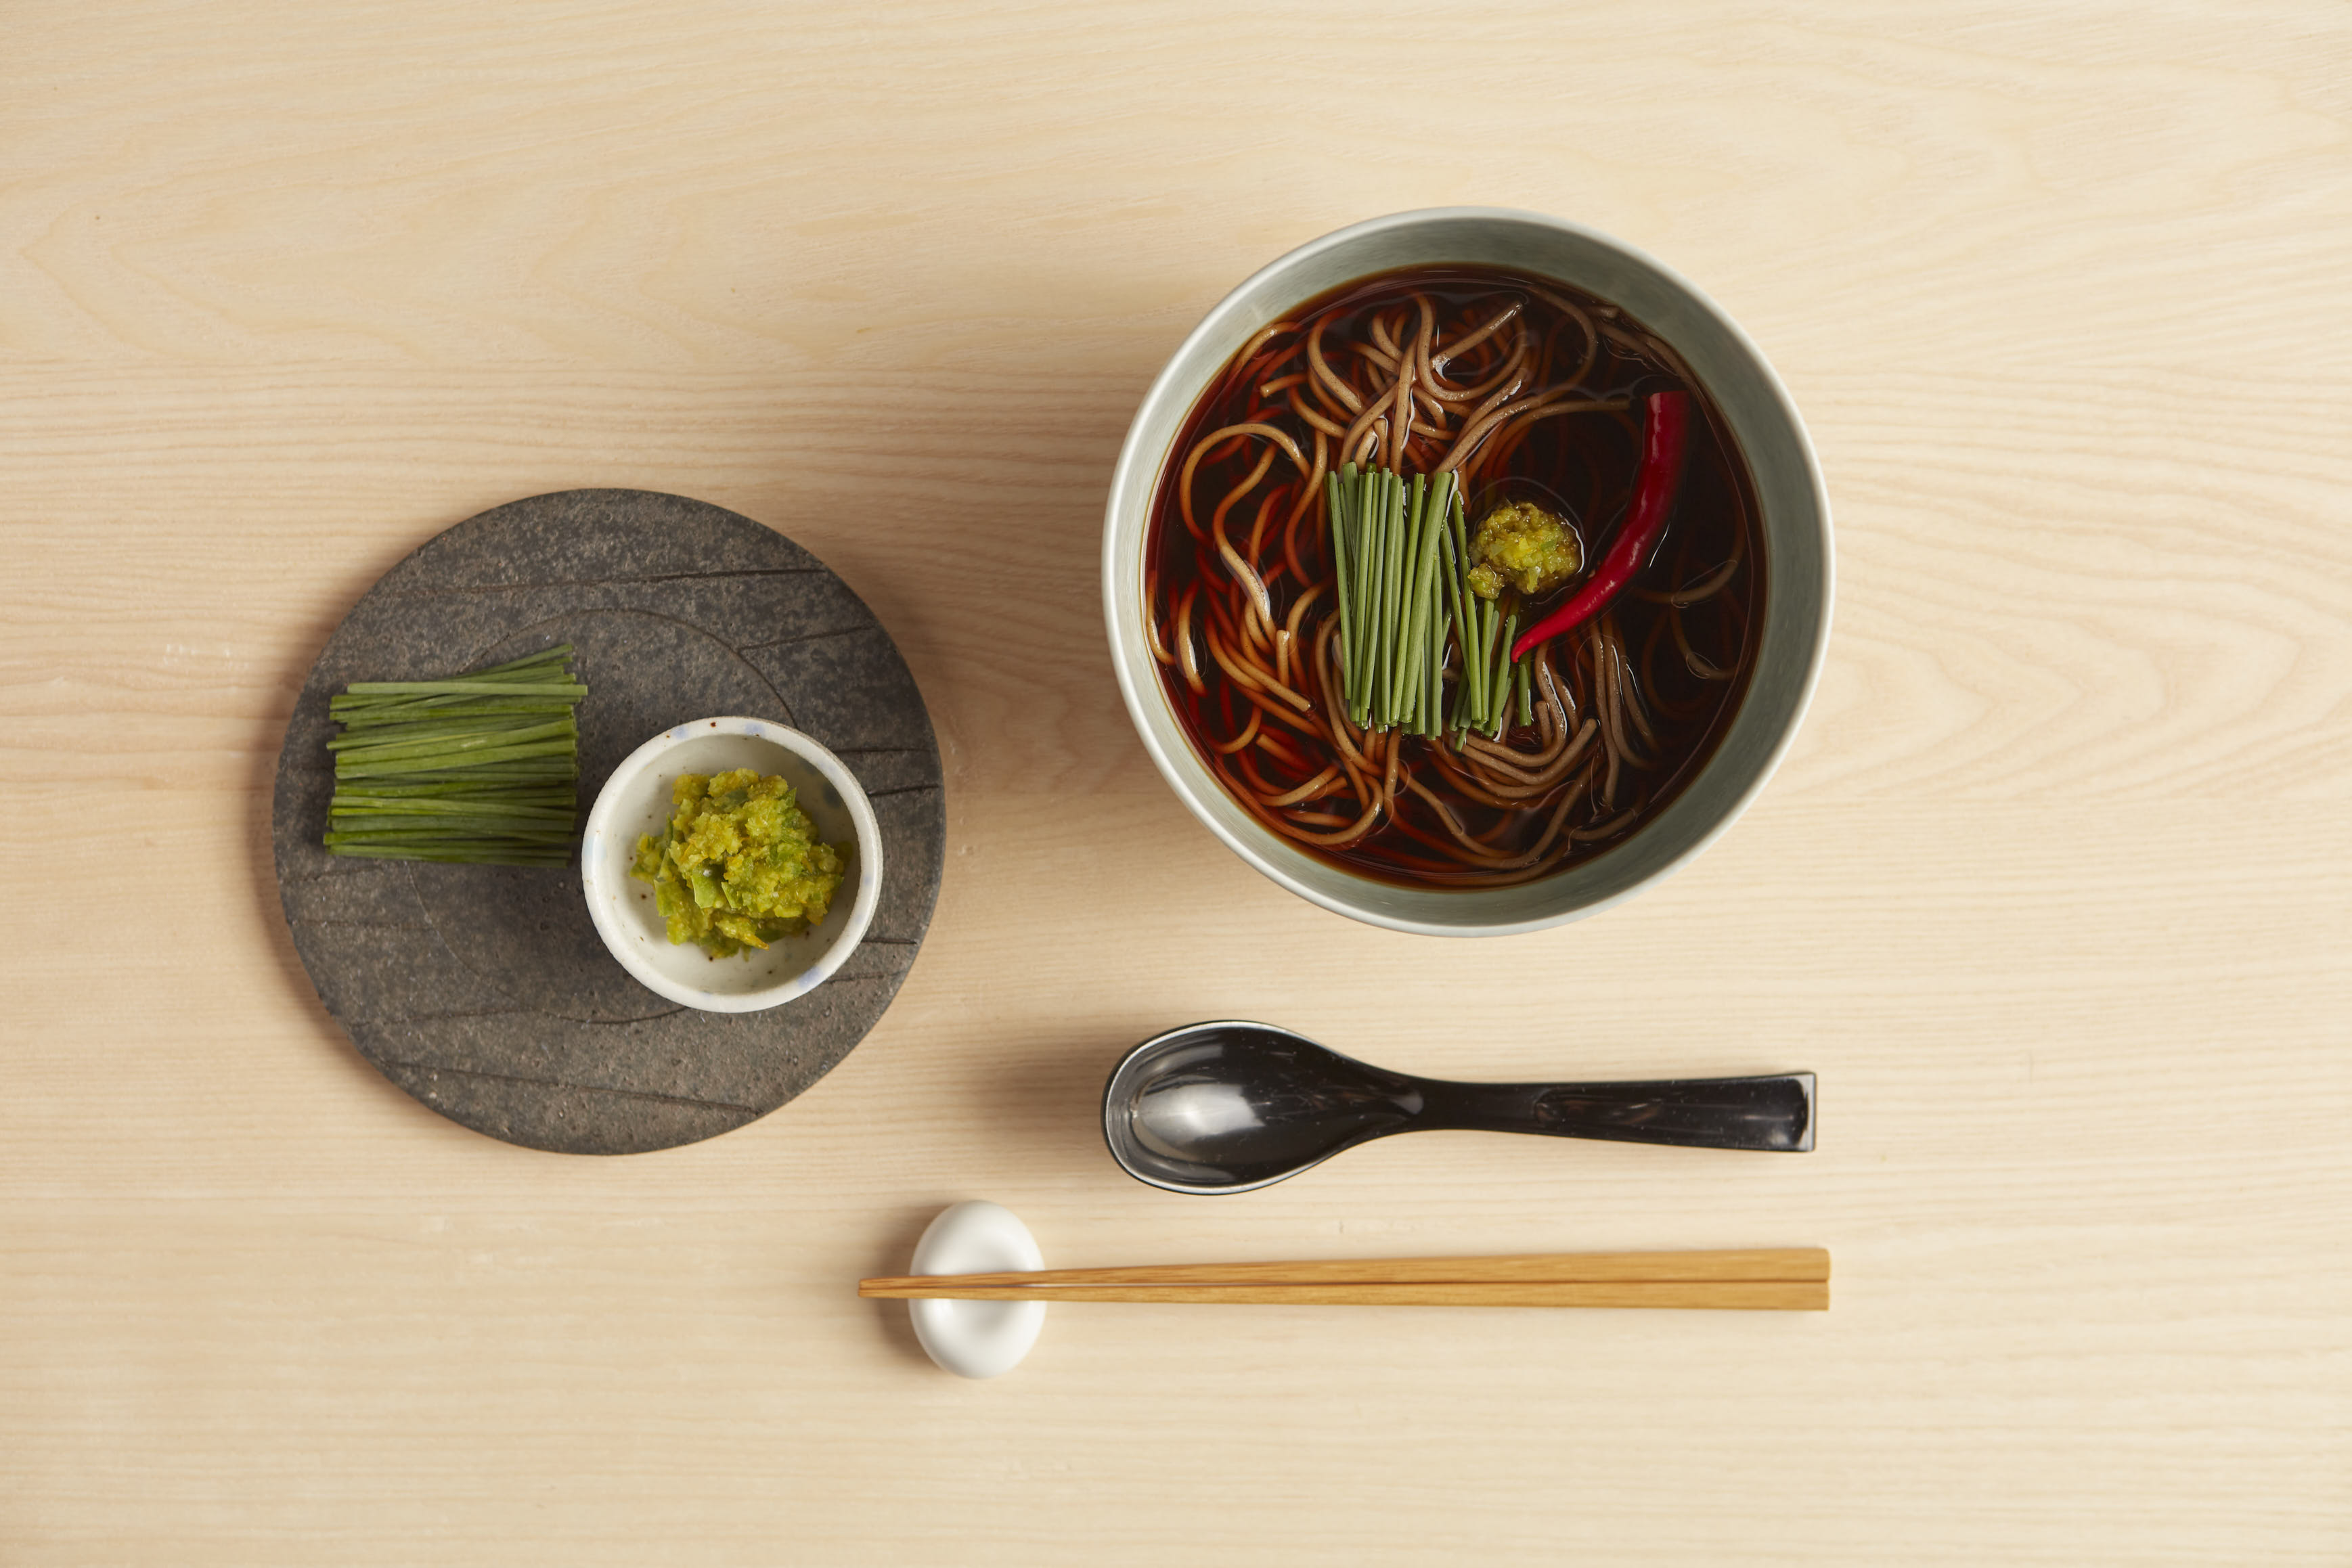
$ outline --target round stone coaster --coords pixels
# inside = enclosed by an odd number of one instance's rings
[[[814,556],[774,531],[725,509],[677,496],[626,490],[581,490],[534,497],[486,512],[431,539],[381,579],[352,611],[317,659],[289,721],[276,775],[272,838],[281,900],[297,949],[325,1005],[363,1055],[399,1087],[455,1122],[514,1144],[572,1154],[625,1154],[684,1145],[734,1129],[785,1103],[838,1063],[880,1018],[910,966],[931,916],[945,854],[943,796],[937,743],[919,692],[896,647],[864,603]],[[591,925],[577,872],[375,861],[329,856],[320,842],[333,786],[327,699],[351,681],[440,677],[566,642],[591,695],[579,705],[582,819],[613,768],[645,739],[680,721],[723,715],[772,718],[810,734],[841,758],[866,788],[882,826],[884,889],[869,932],[844,968],[808,996],[764,1011],[729,1015],[684,1009],[642,988],[610,957]]]

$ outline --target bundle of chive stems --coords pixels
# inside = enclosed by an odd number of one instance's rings
[[[328,745],[334,758],[336,783],[324,844],[332,854],[370,858],[560,868],[567,864],[576,838],[577,702],[588,694],[569,665],[570,643],[529,657],[437,681],[352,683],[331,701],[331,714],[342,729]]]
[[[1469,731],[1499,738],[1515,708],[1518,723],[1533,722],[1529,662],[1510,660],[1517,612],[1504,614],[1468,587],[1469,541],[1465,507],[1454,473],[1407,480],[1390,470],[1347,465],[1327,477],[1326,501],[1336,567],[1344,685],[1352,721],[1360,727],[1400,728],[1423,737],[1450,735],[1457,747]],[[1459,656],[1452,707],[1447,708],[1444,679],[1450,644]]]

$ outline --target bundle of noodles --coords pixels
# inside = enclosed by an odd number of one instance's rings
[[[1257,332],[1202,398],[1162,480],[1147,559],[1148,632],[1171,695],[1207,762],[1234,796],[1277,834],[1352,868],[1407,882],[1466,888],[1528,882],[1621,839],[1695,772],[1737,706],[1761,599],[1748,534],[1756,515],[1748,478],[1718,419],[1674,351],[1612,308],[1523,277],[1454,269],[1372,279]],[[1604,541],[1625,510],[1641,447],[1640,395],[1663,385],[1693,392],[1707,438],[1696,443],[1671,524],[1645,567],[1607,609],[1521,660],[1522,703],[1491,736],[1455,725],[1435,736],[1360,721],[1348,698],[1326,476],[1347,464],[1450,480],[1479,516],[1503,502],[1538,498],[1584,537]],[[1529,626],[1544,602],[1519,606]],[[1442,673],[1459,685],[1459,655]]]

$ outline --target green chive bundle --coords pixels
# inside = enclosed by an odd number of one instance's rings
[[[1518,621],[1468,588],[1469,539],[1465,506],[1454,474],[1407,480],[1390,470],[1346,465],[1327,477],[1326,501],[1336,568],[1344,688],[1354,724],[1426,737],[1476,731],[1497,738],[1511,721],[1532,722],[1532,695],[1528,664],[1509,656]],[[1444,684],[1451,653],[1454,665],[1454,702],[1448,712]]]
[[[352,683],[330,706],[341,732],[327,744],[334,758],[336,782],[324,843],[331,854],[372,858],[562,868],[576,842],[577,702],[588,694],[569,665],[570,643],[529,657],[437,681]]]

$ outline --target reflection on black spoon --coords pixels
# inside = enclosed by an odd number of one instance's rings
[[[1193,1195],[1239,1192],[1272,1185],[1360,1144],[1393,1134],[1429,1129],[1485,1130],[1722,1149],[1804,1153],[1813,1146],[1814,1076],[1808,1073],[1721,1079],[1573,1083],[1465,1083],[1411,1077],[1362,1063],[1288,1030],[1256,1022],[1222,1021],[1192,1025],[1144,1041],[1121,1061],[1105,1088],[1103,1125],[1111,1154],[1129,1174],[1152,1186]]]

